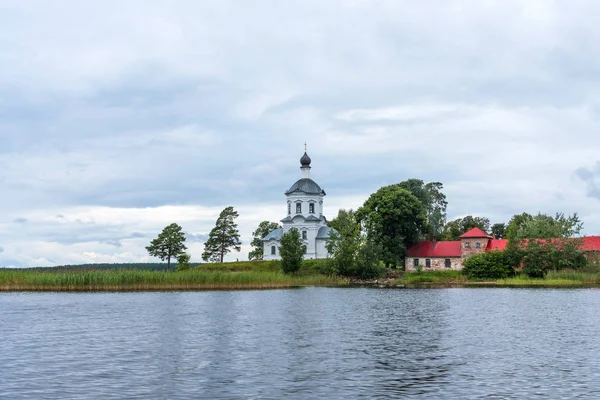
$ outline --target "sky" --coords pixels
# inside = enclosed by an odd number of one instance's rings
[[[204,242],[222,208],[233,206],[237,211],[243,251],[228,255],[228,260],[247,259],[252,232],[261,220],[278,221],[286,215],[285,191],[300,177],[299,162],[306,141],[312,161],[312,177],[326,192],[325,215],[331,219],[340,208],[357,208],[379,187],[412,178],[442,182],[448,201],[448,220],[471,214],[506,223],[516,213],[579,213],[587,235],[600,235],[600,24],[599,1],[517,1],[285,0],[185,0],[173,1],[143,0],[88,2],[73,0],[0,0],[0,268],[89,263],[156,262],[144,248],[172,221],[183,227],[192,261],[200,261]]]

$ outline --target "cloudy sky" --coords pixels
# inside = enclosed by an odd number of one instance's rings
[[[600,4],[596,1],[529,1],[271,0],[88,1],[68,0],[0,0],[0,266],[45,266],[69,263],[152,261],[143,247],[167,224],[177,221],[187,233],[192,260],[200,261],[204,240],[221,209],[232,204],[238,211],[244,250],[228,259],[246,259],[251,232],[261,220],[279,220],[286,214],[284,191],[300,176],[299,161],[305,140],[313,162],[312,177],[326,190],[325,215],[333,217],[339,208],[355,208],[381,186],[414,177],[444,183],[450,219],[473,213],[502,223],[518,212],[580,212],[588,235],[600,233],[600,51]]]

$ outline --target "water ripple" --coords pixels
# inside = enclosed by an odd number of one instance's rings
[[[408,398],[447,399],[588,398],[600,398],[600,342],[597,338],[599,329],[600,290],[459,289],[418,290],[307,288],[298,290],[224,292],[55,294],[41,293],[0,294],[0,399],[60,399],[121,398],[299,399]]]

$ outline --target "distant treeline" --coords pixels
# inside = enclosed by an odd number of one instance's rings
[[[111,264],[107,263],[95,263],[93,264],[64,265],[49,267],[17,268],[21,270],[56,271],[57,270],[119,270],[123,269],[163,271],[167,271],[167,263],[115,263]],[[190,266],[193,267],[200,265],[200,263],[191,263]]]

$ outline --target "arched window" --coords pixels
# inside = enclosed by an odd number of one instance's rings
[[[302,206],[301,202],[297,202],[296,205],[296,213],[298,214],[302,213]]]
[[[288,202],[288,215],[292,214],[291,213],[291,204],[292,203]]]
[[[271,246],[271,255],[276,255],[276,246],[272,245],[274,246]]]

